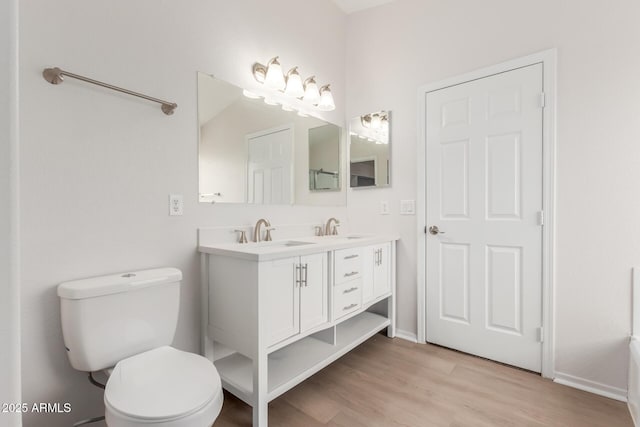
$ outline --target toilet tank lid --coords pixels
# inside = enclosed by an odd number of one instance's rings
[[[63,299],[70,299],[75,300],[131,291],[153,286],[169,283],[179,282],[182,278],[182,272],[175,268],[160,268],[154,269],[130,272],[65,282],[60,284],[57,289],[58,296]]]

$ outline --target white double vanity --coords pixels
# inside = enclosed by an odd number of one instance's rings
[[[225,389],[253,407],[253,426],[267,426],[267,409],[268,403],[351,350],[386,327],[388,336],[393,337],[395,324],[395,250],[397,237],[353,235],[313,237],[254,243],[208,244],[201,237],[199,249],[202,255],[203,295],[203,354],[215,363]]]

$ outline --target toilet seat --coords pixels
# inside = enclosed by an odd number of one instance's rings
[[[106,385],[104,398],[106,423],[111,427],[157,426],[166,427],[207,427],[211,425],[219,413],[222,406],[223,396],[220,378],[213,364],[204,357],[165,346],[124,359],[117,363]]]

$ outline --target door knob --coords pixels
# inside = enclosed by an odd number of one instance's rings
[[[438,226],[430,226],[428,230],[431,235],[444,234],[446,233],[444,232],[439,230]]]

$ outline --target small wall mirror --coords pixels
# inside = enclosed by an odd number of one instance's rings
[[[346,132],[340,127],[314,117],[303,117],[291,111],[286,111],[279,105],[267,105],[263,100],[247,97],[241,88],[203,73],[198,73],[199,165],[199,201],[205,203],[293,204],[302,205],[346,205],[345,157],[342,153],[346,145]]]
[[[309,191],[339,191],[341,187],[340,178],[340,128],[331,124],[325,125],[309,129],[308,133],[309,147]]]
[[[353,118],[350,122],[350,188],[375,188],[390,186],[390,147],[390,111],[378,111]]]

